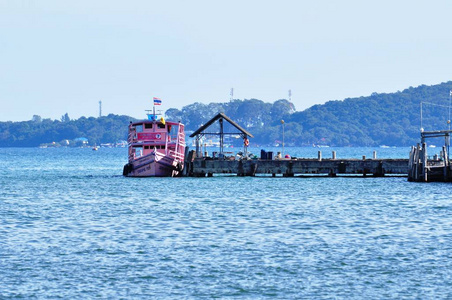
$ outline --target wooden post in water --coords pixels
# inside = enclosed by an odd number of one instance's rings
[[[416,149],[414,157],[414,167],[415,171],[414,175],[415,181],[419,181],[419,160],[420,148],[420,144],[418,143],[416,147]]]
[[[422,178],[421,176],[422,181],[427,182],[428,178],[427,159],[427,150],[425,141],[422,145],[421,159],[422,169]]]
[[[409,153],[408,168],[408,181],[413,181],[412,170],[413,160],[414,148],[415,147],[411,146],[410,155]]]
[[[243,162],[244,161],[240,160],[239,159],[238,168],[237,176],[245,176],[244,168],[243,167]]]
[[[318,160],[321,161],[322,159],[322,152],[320,151],[318,151]]]
[[[332,151],[332,159],[335,160],[336,160],[336,151]]]
[[[443,158],[444,167],[443,168],[443,177],[445,182],[448,181],[448,159],[447,150],[447,146],[443,146],[442,151],[443,155],[442,159]]]
[[[373,159],[377,159],[377,152],[375,151],[373,151]]]
[[[197,136],[196,139],[196,157],[201,157],[201,155],[200,154],[202,150],[199,148],[201,148],[200,143],[201,143],[200,138],[200,136]]]

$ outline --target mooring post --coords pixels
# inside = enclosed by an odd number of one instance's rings
[[[422,155],[421,159],[422,169],[422,181],[427,182],[428,178],[427,179],[428,174],[427,165],[427,153],[426,142],[422,143]]]
[[[380,161],[377,166],[375,171],[377,172],[374,173],[374,177],[383,177],[384,175],[383,163],[384,162]]]
[[[284,175],[286,176],[284,177],[294,177],[293,168],[293,162],[291,161],[289,161],[288,166]]]
[[[237,176],[245,176],[245,173],[243,165],[243,161],[241,160],[239,160],[237,172]]]
[[[335,160],[336,158],[336,151],[332,151],[332,159]]]
[[[413,163],[414,151],[414,146],[411,146],[411,150],[409,155],[408,168],[408,180],[411,181],[413,180]]]
[[[419,170],[419,162],[420,148],[420,144],[418,143],[416,147],[416,150],[414,160],[415,171],[414,178],[415,176],[415,181],[420,181]]]
[[[448,180],[448,171],[447,173],[448,166],[448,162],[447,147],[445,146],[442,147],[443,151],[443,159],[444,163],[443,174],[443,178],[446,183]]]
[[[258,164],[256,163],[251,163],[251,166],[250,173],[248,173],[248,176],[255,176],[258,166]]]
[[[377,159],[377,152],[375,151],[373,151],[373,159]]]
[[[318,151],[318,160],[321,161],[322,159],[322,152],[320,151]]]

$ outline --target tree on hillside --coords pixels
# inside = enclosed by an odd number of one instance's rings
[[[68,113],[67,113],[61,117],[61,122],[69,122],[70,120]]]
[[[41,116],[37,115],[33,115],[32,120],[33,122],[37,123],[41,123],[42,121],[42,120]]]

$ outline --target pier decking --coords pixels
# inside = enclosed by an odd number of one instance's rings
[[[421,144],[419,144],[415,147],[410,151],[408,181],[427,182],[452,182],[452,167],[449,155],[450,136],[452,132],[452,130],[440,130],[438,131],[421,131]],[[427,151],[427,145],[426,140],[430,138],[437,138],[439,137],[445,139],[445,143],[439,156],[435,155],[433,159],[429,159]]]
[[[197,158],[192,161],[186,162],[185,176],[202,177],[217,174],[235,174],[238,176],[246,176],[267,175],[288,177],[314,175],[322,174],[327,176],[348,175],[356,175],[381,177],[387,175],[401,175],[406,176],[408,173],[408,159],[283,159],[277,160],[259,159],[235,160],[204,158]]]
[[[281,158],[273,159],[273,152],[268,158],[263,149],[260,159],[247,157],[247,150],[249,143],[248,138],[254,136],[223,113],[219,113],[189,136],[196,139],[196,151],[191,151],[185,155],[185,164],[183,172],[183,176],[202,177],[217,174],[234,174],[238,176],[248,176],[265,175],[289,177],[298,176],[315,176],[322,175],[334,177],[340,175],[352,175],[381,177],[387,175],[408,175],[408,159],[377,159],[375,151],[372,159],[368,159],[364,156],[360,159],[337,159],[334,151],[331,159],[323,159],[320,150],[316,159],[308,158]],[[243,150],[244,156],[228,156],[224,149],[224,135],[240,136],[243,140]],[[218,136],[220,145],[218,155],[207,156],[206,149],[202,154],[202,141],[205,136]],[[229,129],[225,131],[225,125],[230,124]],[[212,125],[216,124],[218,123],[217,130]],[[282,149],[284,154],[284,136]]]

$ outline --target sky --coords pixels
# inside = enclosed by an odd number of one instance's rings
[[[288,98],[288,90],[292,92],[291,100],[298,111],[329,101],[370,95],[374,92],[389,93],[423,84],[432,85],[451,80],[452,62],[452,1],[385,0],[375,1],[350,0],[330,1],[280,0],[276,1],[234,0],[223,1],[85,0],[70,1],[52,0],[0,0],[0,121],[27,121],[37,114],[43,118],[60,119],[66,112],[72,119],[99,115],[99,101],[102,101],[102,115],[115,114],[143,118],[146,109],[152,109],[152,97],[162,98],[162,109],[179,108],[194,103],[226,102],[230,100],[230,90],[234,89],[233,99],[258,99],[269,102]]]

